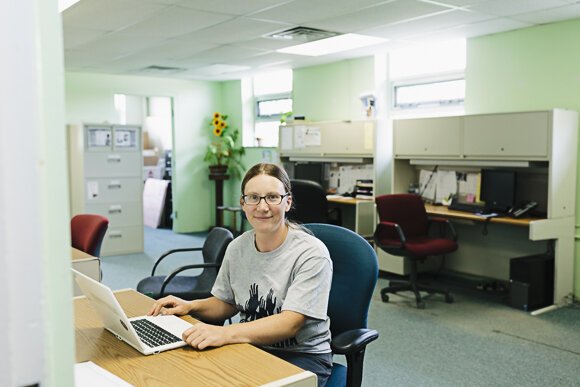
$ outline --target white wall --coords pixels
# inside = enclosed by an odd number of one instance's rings
[[[0,293],[3,297],[2,316],[0,323],[0,346],[2,350],[0,365],[0,386],[18,386],[36,383],[45,386],[72,386],[72,368],[74,352],[70,272],[70,248],[64,119],[64,104],[61,21],[57,9],[57,1],[34,0],[0,2],[0,49],[3,54],[0,64],[0,170],[0,262]]]

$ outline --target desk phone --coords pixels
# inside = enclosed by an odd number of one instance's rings
[[[538,203],[533,201],[529,201],[522,204],[521,206],[514,209],[510,211],[509,215],[515,218],[520,218],[529,213],[538,206]]]

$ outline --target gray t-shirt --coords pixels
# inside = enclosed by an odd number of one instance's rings
[[[255,234],[253,230],[247,231],[229,244],[224,259],[212,291],[213,295],[224,302],[235,305],[240,313],[240,322],[246,322],[279,313],[284,310],[291,310],[307,317],[306,322],[294,337],[262,348],[308,353],[331,353],[330,344],[329,318],[327,314],[327,308],[332,276],[332,264],[327,248],[320,240],[301,230],[290,227],[286,239],[280,247],[273,251],[263,253],[258,251],[255,245]]]

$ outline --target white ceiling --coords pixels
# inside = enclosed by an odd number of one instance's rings
[[[373,54],[411,45],[456,38],[468,38],[580,17],[580,0],[314,0],[82,0],[63,12],[63,23],[66,71],[159,76],[187,79],[223,80],[240,78],[251,73],[284,68],[295,68]],[[341,33],[357,33],[390,39],[383,45],[319,57],[307,57],[280,53],[275,50],[301,42],[276,40],[267,35],[298,26],[309,27]],[[181,71],[144,71],[149,66],[176,67]]]

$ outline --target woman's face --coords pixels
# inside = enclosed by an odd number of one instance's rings
[[[287,196],[282,199],[281,203],[277,205],[271,204],[267,204],[265,199],[261,199],[257,205],[249,205],[244,203],[242,198],[240,203],[249,222],[256,232],[265,233],[269,233],[276,232],[285,223],[285,213],[289,211],[291,207],[292,200],[291,196]],[[282,182],[276,178],[265,174],[261,174],[254,177],[247,181],[244,191],[244,195],[256,195],[262,197],[269,195],[283,195],[287,193]]]

